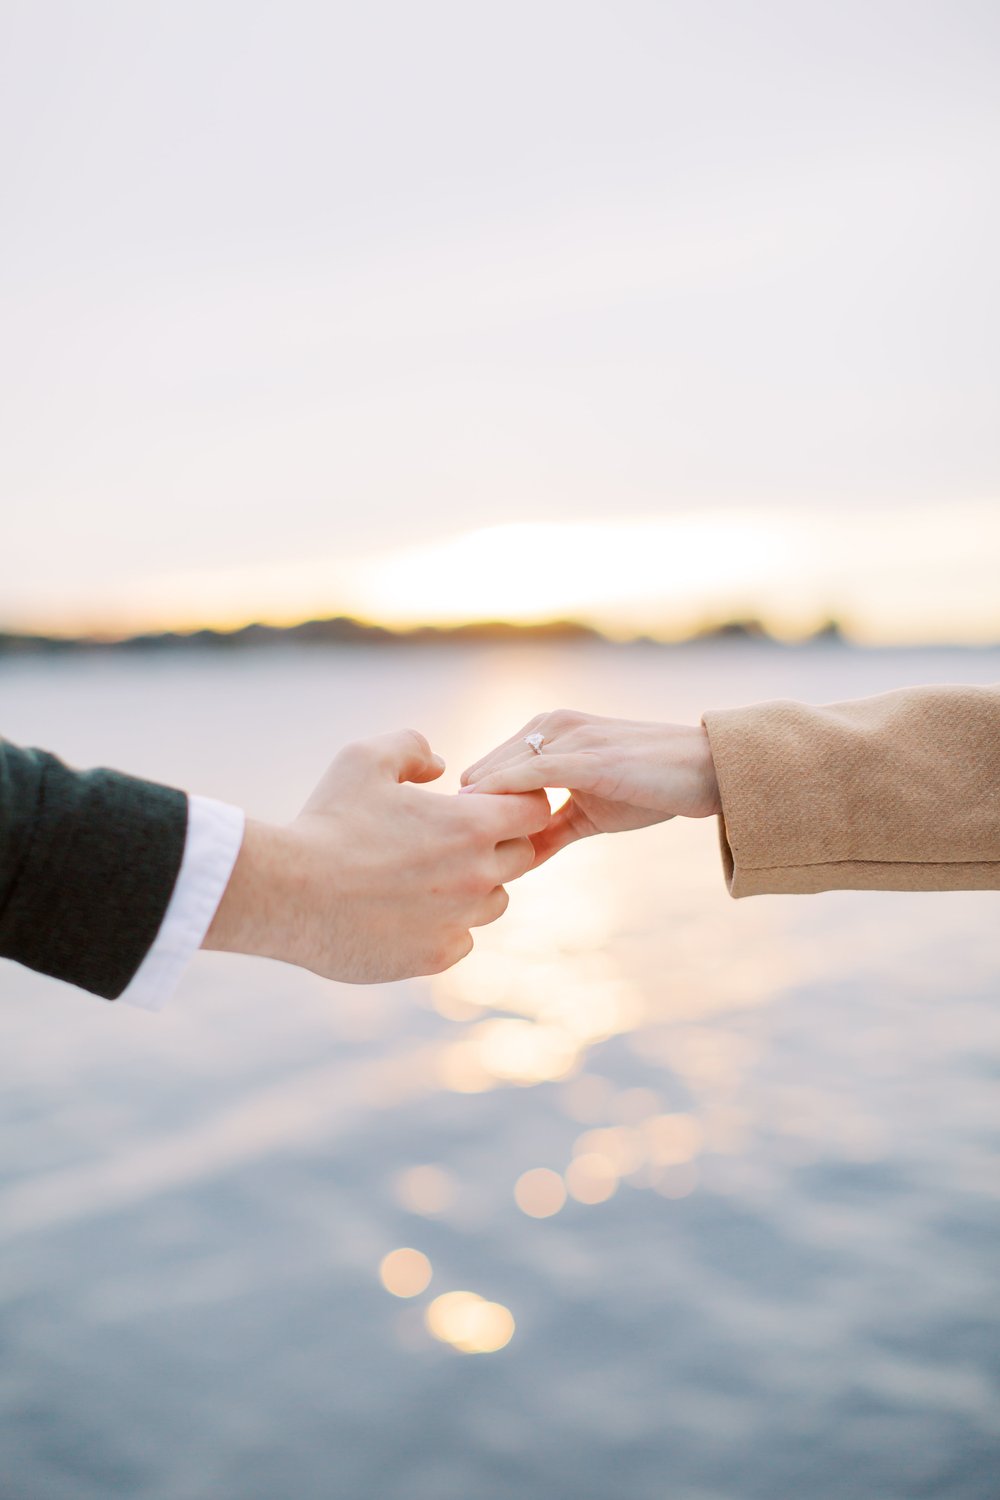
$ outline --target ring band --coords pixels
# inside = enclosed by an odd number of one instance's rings
[[[531,749],[536,754],[541,754],[544,738],[541,734],[536,732],[528,735],[524,737],[524,741]]]

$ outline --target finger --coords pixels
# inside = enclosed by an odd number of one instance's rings
[[[468,930],[464,930],[448,942],[437,947],[427,961],[421,972],[430,975],[444,972],[465,958],[474,946],[471,934]]]
[[[498,883],[503,884],[519,878],[532,868],[535,861],[535,851],[530,838],[526,837],[506,840],[498,844],[496,848],[498,875]]]
[[[547,827],[538,834],[530,838],[535,853],[534,868],[540,865],[571,843],[598,832],[581,811],[571,797],[551,818]]]
[[[496,843],[540,833],[547,824],[551,815],[548,801],[542,789],[524,795],[504,796],[468,796],[461,799],[471,808],[471,813]]]
[[[528,725],[523,730],[496,746],[463,771],[460,780],[463,785],[478,779],[486,767],[506,758],[516,749],[526,749],[524,742],[524,735],[531,731]]]
[[[365,743],[372,748],[375,764],[382,773],[397,782],[428,782],[439,778],[446,767],[443,759],[432,751],[427,739],[420,732],[410,729],[404,729],[373,738]]]
[[[482,769],[499,757],[503,757],[511,750],[519,747],[524,748],[524,737],[534,731],[545,715],[539,713],[512,736],[493,749],[464,771],[460,779],[463,786],[478,779]]]
[[[471,927],[488,925],[497,920],[504,914],[509,903],[509,895],[501,884],[495,888],[478,904],[475,916],[470,922]]]
[[[463,789],[463,795],[513,793],[521,793],[547,787],[565,787],[583,789],[581,782],[585,780],[588,763],[581,756],[535,755],[499,768],[489,773],[481,780]]]
[[[538,757],[522,740],[502,746],[479,762],[474,771],[466,772],[463,787],[476,786],[488,776],[514,765],[530,764]]]

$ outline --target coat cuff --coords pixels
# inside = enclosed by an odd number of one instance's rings
[[[119,1000],[124,1003],[154,1012],[163,1008],[174,992],[190,960],[200,948],[229,881],[242,844],[246,817],[241,809],[215,800],[192,795],[188,800],[187,834],[180,870],[156,940]]]

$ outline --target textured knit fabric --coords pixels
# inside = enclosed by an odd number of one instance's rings
[[[0,739],[0,955],[113,1000],[125,989],[156,937],[179,870],[185,844],[187,803],[185,793],[109,770],[73,771],[48,752],[20,748]]]
[[[708,711],[704,716],[720,788],[720,835],[727,882],[733,897],[767,893],[809,893],[832,889],[946,890],[1000,888],[1000,687],[928,686],[895,691],[862,700],[815,707],[789,701],[765,702],[742,708]]]

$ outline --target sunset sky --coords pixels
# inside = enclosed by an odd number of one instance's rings
[[[6,0],[0,8],[0,515],[0,627],[110,631],[350,612],[391,622],[571,614],[616,629],[679,632],[708,618],[754,611],[793,633],[836,613],[864,640],[1000,639],[1000,9],[970,0],[787,0],[452,3],[259,3]]]

